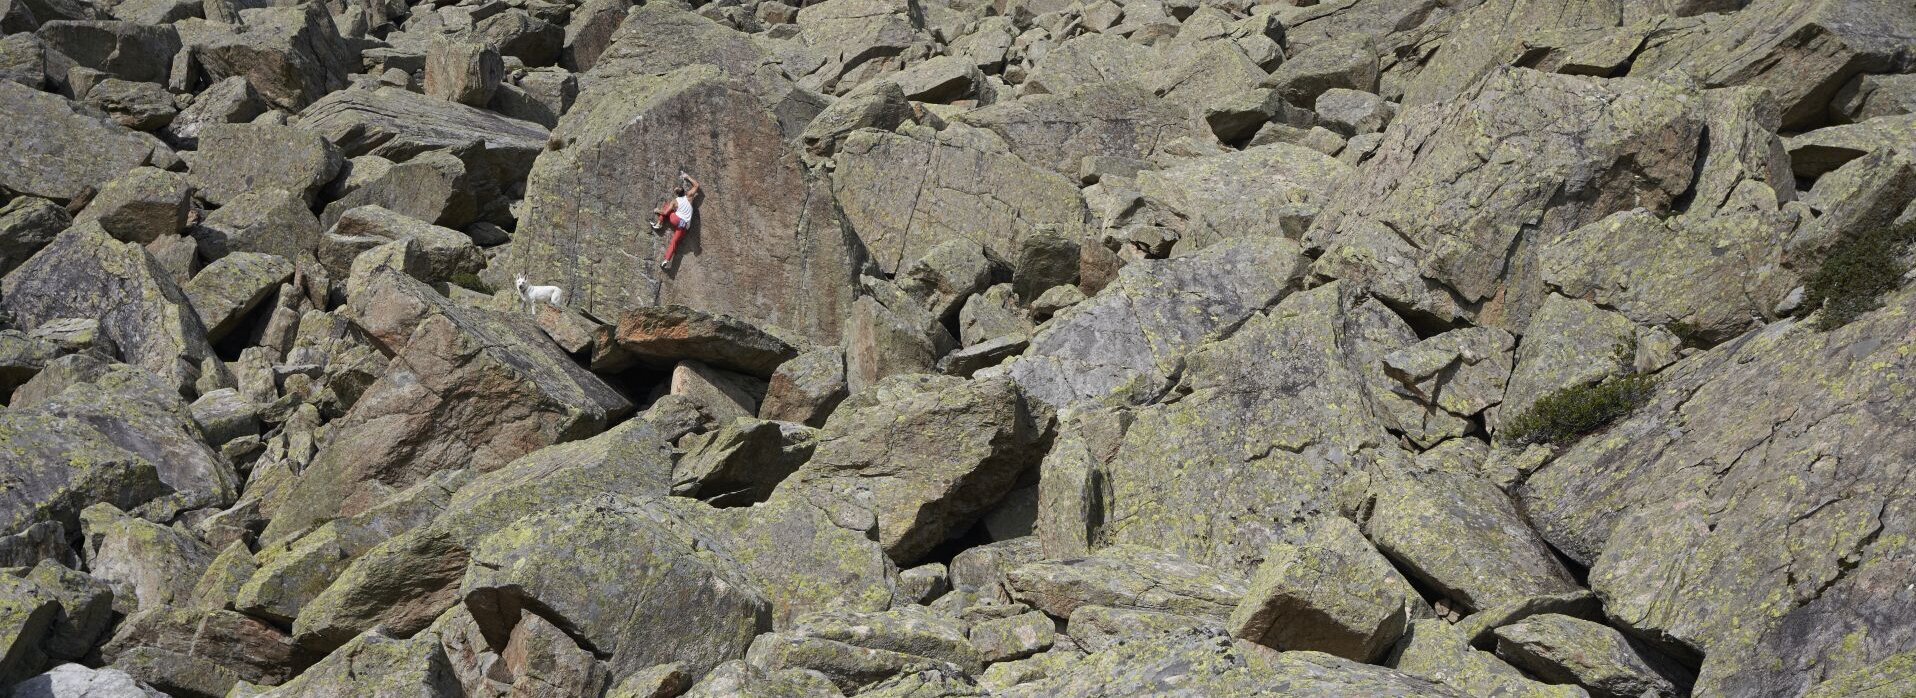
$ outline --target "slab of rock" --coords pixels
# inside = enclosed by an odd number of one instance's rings
[[[48,200],[29,196],[14,198],[0,209],[0,276],[3,276],[26,261],[71,225],[71,217],[64,208]]]
[[[401,163],[427,151],[457,149],[469,165],[488,173],[487,179],[493,183],[522,181],[545,146],[550,132],[536,123],[509,118],[489,111],[438,99],[402,89],[383,87],[373,90],[343,90],[327,94],[299,112],[297,122],[300,127],[319,134],[337,146],[347,158],[373,154]],[[475,139],[480,143],[476,152],[466,153]]]
[[[165,698],[166,694],[139,682],[125,672],[114,668],[91,669],[77,663],[67,663],[54,667],[46,672],[21,682],[12,688],[13,694],[19,698],[87,698],[91,697],[132,698]]]
[[[152,608],[184,602],[190,598],[193,586],[215,555],[214,551],[198,540],[177,530],[127,515],[109,503],[91,505],[80,514],[90,574],[115,588],[116,611],[129,612],[142,608]]]
[[[632,6],[629,0],[589,0],[573,10],[571,20],[565,24],[559,63],[568,70],[575,72],[585,72],[595,65],[600,55],[610,45],[613,35],[625,18]]]
[[[1181,105],[1165,100],[1141,85],[1126,81],[1090,85],[1063,93],[1031,95],[963,113],[953,120],[988,130],[999,136],[1013,153],[1033,165],[1075,177],[1085,156],[1121,157],[1153,162],[1170,151],[1171,144],[1187,138],[1209,138],[1208,129]],[[1088,34],[1069,43],[1088,39]]]
[[[321,226],[300,193],[279,188],[264,188],[246,191],[235,196],[188,231],[196,241],[199,252],[209,260],[217,260],[229,254],[240,252],[260,253],[297,261],[313,260],[321,239]]]
[[[211,32],[205,42],[194,45],[194,57],[209,83],[235,76],[244,77],[264,100],[281,109],[296,111],[345,86],[347,76],[359,69],[359,49],[343,36],[325,7],[304,5],[287,7],[263,7],[245,12],[239,31]]]
[[[1545,296],[1535,261],[1537,247],[1620,210],[1641,207],[1653,212],[1670,211],[1695,178],[1704,121],[1690,93],[1663,83],[1630,79],[1599,83],[1520,69],[1500,69],[1452,101],[1411,108],[1388,130],[1378,150],[1325,205],[1304,240],[1325,250],[1313,271],[1331,277],[1363,277],[1377,295],[1405,311],[1446,321],[1465,319],[1519,333]],[[1486,113],[1497,113],[1508,94],[1525,94],[1522,112],[1492,119],[1490,131],[1478,122]],[[1572,133],[1532,127],[1528,120],[1561,118],[1578,126]]]
[[[334,179],[342,167],[343,157],[339,149],[310,130],[290,126],[263,124],[208,125],[200,133],[200,142],[189,177],[200,197],[214,204],[225,204],[248,192],[264,189],[281,189],[297,194],[310,203],[321,187]]]
[[[423,90],[427,96],[477,107],[483,107],[490,102],[506,73],[499,51],[494,47],[485,43],[437,37],[430,42],[427,55]]]
[[[1161,612],[1221,620],[1229,617],[1249,589],[1244,578],[1233,572],[1206,566],[1172,554],[1139,546],[1119,545],[1100,550],[1085,558],[1042,561],[1010,569],[1006,579],[1012,598],[1058,618],[1070,618],[1079,607],[1091,606]]]
[[[981,244],[968,238],[955,238],[935,245],[921,258],[900,270],[896,283],[902,292],[920,300],[928,311],[942,320],[953,320],[963,304],[969,297],[1010,276],[1011,267]]]
[[[845,366],[848,388],[853,393],[859,393],[889,377],[934,372],[937,360],[956,348],[957,342],[939,320],[889,282],[864,276],[861,283],[870,295],[859,298],[845,324],[841,343],[845,348]]]
[[[1307,529],[1297,543],[1278,546],[1258,568],[1244,596],[1230,616],[1229,623],[1233,636],[1282,651],[1314,650],[1356,661],[1373,661],[1391,647],[1403,632],[1415,591],[1347,519],[1329,516]]]
[[[1026,91],[1043,94],[1064,94],[1083,86],[1111,82],[1129,81],[1164,68],[1164,59],[1148,46],[1126,40],[1122,37],[1100,33],[1087,33],[1059,44],[1034,63],[1024,82]]]
[[[450,151],[433,151],[418,155],[403,163],[392,164],[377,173],[353,173],[352,189],[327,206],[320,219],[322,227],[331,227],[347,212],[362,206],[379,206],[404,215],[447,228],[458,229],[469,225],[486,213],[487,201],[497,193],[489,190],[493,183],[482,173],[477,173],[458,155]]]
[[[1688,693],[1690,680],[1685,671],[1668,660],[1635,646],[1620,633],[1604,625],[1566,616],[1542,615],[1497,630],[1497,656],[1515,664],[1541,679],[1555,683],[1579,685],[1590,691],[1593,698],[1617,698],[1647,696],[1679,696]]]
[[[102,657],[143,682],[168,690],[196,694],[209,684],[239,680],[276,685],[291,677],[294,666],[304,660],[286,634],[265,621],[228,610],[194,610],[165,606],[145,608],[123,620],[112,639],[101,650]]]
[[[1049,415],[1032,406],[1017,385],[1003,379],[967,383],[866,407],[843,409],[826,423],[811,461],[778,486],[772,497],[831,501],[870,509],[876,520],[877,538],[894,560],[906,565],[915,561],[950,535],[963,531],[1009,490],[1021,474],[1036,463],[1045,443]]]
[[[1031,698],[1055,695],[1160,695],[1187,692],[1193,695],[1270,695],[1278,686],[1283,694],[1321,698],[1362,695],[1383,697],[1460,698],[1466,694],[1389,669],[1357,663],[1316,652],[1275,653],[1248,643],[1233,644],[1227,637],[1202,631],[1190,630],[1153,641],[1124,643],[1067,664],[1056,674],[998,691],[994,695]]]
[[[1258,237],[1228,241],[1186,257],[1127,265],[1116,281],[1091,299],[1062,311],[1032,337],[1030,349],[1011,366],[1010,373],[1034,398],[1057,407],[1088,402],[1122,392],[1136,401],[1151,401],[1166,388],[1188,352],[1216,332],[1234,326],[1252,314],[1286,296],[1306,263],[1295,243],[1283,239]],[[1190,299],[1203,299],[1204,306],[1191,306]]]
[[[1631,368],[1626,362],[1635,345],[1635,328],[1628,318],[1589,302],[1550,294],[1533,317],[1525,333],[1536,339],[1522,343],[1516,354],[1516,364],[1492,425],[1498,425],[1521,414],[1539,399],[1563,388],[1596,383],[1612,376],[1627,374]]]
[[[848,393],[843,350],[833,347],[824,347],[807,351],[779,365],[768,381],[766,393],[759,406],[758,418],[797,423],[820,428]]]
[[[897,134],[869,130],[853,133],[840,148],[832,182],[835,195],[849,222],[882,270],[890,272],[924,256],[938,240],[967,236],[1006,260],[1016,257],[1022,240],[1039,229],[1050,228],[1075,239],[1086,215],[1077,186],[1066,177],[1036,169],[1008,151],[1002,141],[988,131],[959,126],[940,131],[910,127]]]
[[[572,508],[529,517],[490,536],[473,551],[474,564],[460,585],[460,593],[482,632],[499,645],[523,612],[538,613],[575,634],[604,657],[615,676],[667,662],[682,662],[689,672],[701,674],[727,659],[738,658],[769,620],[769,606],[736,562],[700,556],[683,522],[655,504],[606,497]],[[611,590],[629,598],[676,599],[668,603],[641,603],[609,608],[598,601]],[[556,560],[576,560],[589,550],[598,563],[555,565]],[[672,564],[643,564],[648,559]]]
[[[769,378],[781,364],[798,356],[798,351],[784,340],[742,319],[727,315],[706,313],[686,306],[669,305],[638,308],[621,317],[611,341],[595,351],[593,368],[600,371],[620,371],[640,361],[655,365],[669,365],[685,359],[694,359],[713,366],[762,378]]]
[[[747,84],[724,77],[710,66],[689,68],[664,78],[629,75],[605,78],[586,91],[554,132],[567,145],[542,157],[527,183],[526,208],[511,243],[503,247],[492,267],[565,289],[572,306],[597,317],[614,318],[639,307],[674,304],[792,330],[796,336],[819,343],[837,343],[841,323],[851,303],[861,253],[839,225],[822,181],[809,176],[787,150],[786,138],[774,114],[764,110]],[[665,199],[681,168],[704,183],[693,227],[669,273],[657,269],[665,239],[650,233],[650,205],[632,205],[635,190]],[[668,163],[641,154],[678,151],[690,159]],[[686,133],[706,133],[704,145],[685,142]]]
[[[1299,238],[1307,230],[1332,191],[1354,173],[1352,169],[1330,157],[1302,146],[1279,143],[1249,148],[1239,152],[1188,160],[1173,167],[1139,173],[1137,183],[1145,204],[1117,221],[1107,222],[1108,227],[1139,225],[1157,226],[1176,232],[1173,255],[1199,250],[1225,239],[1247,236]]]
[[[334,426],[340,436],[323,447],[261,539],[280,540],[326,518],[363,512],[382,497],[438,471],[466,467],[487,472],[547,445],[591,436],[632,409],[628,402],[598,378],[579,366],[528,320],[455,306],[421,282],[389,269],[377,273],[365,291],[351,298],[353,321],[395,356],[390,367]]]
[[[116,241],[95,223],[69,228],[22,266],[8,274],[0,288],[5,293],[0,308],[12,314],[16,326],[31,329],[50,321],[68,318],[98,318],[104,335],[118,348],[122,359],[147,370],[184,392],[198,380],[201,362],[213,355],[204,330],[183,293],[145,250],[134,244]]]
[[[970,632],[970,639],[985,662],[994,663],[1021,659],[1050,649],[1054,642],[1056,630],[1052,619],[1044,614],[1033,612],[1007,618],[986,621],[973,626]]]
[[[169,124],[176,115],[178,110],[172,94],[160,85],[147,82],[134,82],[109,77],[85,92],[85,103],[106,113],[117,123],[137,131],[155,131]]]
[[[1878,542],[1899,538],[1907,522],[1885,504],[1900,491],[1891,466],[1916,448],[1900,425],[1902,417],[1867,407],[1869,396],[1895,394],[1909,378],[1900,367],[1906,314],[1916,307],[1916,296],[1905,290],[1885,298],[1886,306],[1834,332],[1813,332],[1793,322],[1778,323],[1663,370],[1657,398],[1595,439],[1585,439],[1531,473],[1516,492],[1530,519],[1556,548],[1590,568],[1589,587],[1603,599],[1610,623],[1670,654],[1704,653],[1697,694],[1792,693],[1808,691],[1812,672],[1833,677],[1862,670],[1906,650],[1872,645],[1859,651],[1845,639],[1898,625],[1904,602],[1892,600],[1908,567]],[[1755,475],[1787,464],[1801,470],[1783,481]],[[1864,606],[1883,608],[1885,613],[1856,616],[1840,610]],[[1695,579],[1681,586],[1661,586],[1656,580]],[[1820,453],[1807,461],[1789,453]]]
[[[194,102],[181,110],[165,127],[162,136],[181,147],[192,148],[197,146],[200,132],[209,125],[238,123],[248,123],[268,109],[266,102],[243,76],[235,75],[215,82],[195,96]]]
[[[1394,651],[1389,665],[1404,673],[1438,683],[1469,695],[1502,695],[1538,698],[1580,698],[1589,694],[1579,687],[1547,684],[1537,681],[1490,653],[1475,650],[1462,634],[1443,619],[1427,618],[1411,621],[1404,634],[1404,639]]]
[[[1533,598],[1575,591],[1578,586],[1509,498],[1492,483],[1469,472],[1412,472],[1374,485],[1378,500],[1366,528],[1377,547],[1421,581],[1445,594],[1453,603],[1474,611]]]
[[[808,460],[816,445],[816,430],[792,423],[739,418],[721,424],[719,430],[689,438],[683,445],[684,453],[674,465],[672,494],[699,499],[718,506],[737,506],[765,500],[779,483]]]
[[[98,189],[131,169],[155,161],[155,143],[135,132],[53,94],[44,93],[12,81],[0,80],[0,109],[10,116],[0,122],[0,186],[10,191],[63,201],[78,197],[85,188]]]
[[[183,289],[207,334],[209,341],[217,342],[230,333],[271,294],[293,278],[295,268],[292,262],[278,256],[247,252],[236,252],[220,258],[196,274]]]
[[[165,25],[148,25],[127,21],[99,20],[55,20],[43,22],[36,33],[47,46],[80,66],[100,71],[110,76],[133,82],[164,82],[173,57],[182,48],[179,34],[173,27]]]
[[[144,245],[162,237],[176,235],[184,228],[194,189],[183,175],[150,167],[141,167],[132,170],[108,183],[73,220],[75,224],[96,223],[117,239]]]

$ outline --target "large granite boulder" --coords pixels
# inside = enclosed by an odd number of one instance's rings
[[[214,356],[204,328],[181,289],[143,247],[115,240],[96,223],[71,227],[0,282],[0,308],[11,314],[17,326],[30,330],[51,321],[69,318],[98,318],[103,335],[112,341],[124,361],[147,370],[182,393],[191,391],[200,376],[202,363]]]
[[[346,77],[359,69],[359,48],[341,34],[331,13],[322,5],[308,4],[282,7],[262,7],[245,11],[239,31],[210,32],[207,42],[193,46],[195,58],[210,83],[234,76],[244,77],[263,99],[282,109],[297,111],[346,85]]]
[[[1905,585],[1910,563],[1895,551],[1910,521],[1894,505],[1903,487],[1897,465],[1916,448],[1906,428],[1905,401],[1888,398],[1908,390],[1907,319],[1916,307],[1916,295],[1904,290],[1879,309],[1838,330],[1817,333],[1794,321],[1770,325],[1663,371],[1657,396],[1633,416],[1542,463],[1516,491],[1531,520],[1559,551],[1590,568],[1590,586],[1603,600],[1606,614],[1618,628],[1678,655],[1703,656],[1698,695],[1802,694],[1816,678],[1859,671],[1912,648]],[[1872,607],[1867,615],[1838,609]]]
[[[352,300],[354,323],[394,356],[390,367],[333,427],[339,436],[321,449],[263,535],[264,540],[282,539],[330,517],[361,513],[387,495],[438,471],[464,467],[487,472],[549,444],[592,436],[632,409],[630,403],[597,377],[575,363],[528,319],[457,307],[424,284],[392,269],[380,270]]]
[[[348,157],[375,155],[400,163],[428,151],[453,149],[470,166],[486,174],[485,181],[495,184],[521,182],[548,141],[548,129],[535,123],[509,118],[490,111],[433,98],[403,89],[384,87],[373,90],[341,90],[325,95],[300,111],[295,122],[301,128],[320,134]]]
[[[555,131],[554,140],[565,145],[540,157],[527,183],[526,209],[518,230],[491,268],[564,289],[570,305],[599,317],[613,318],[638,307],[676,304],[709,313],[732,315],[756,324],[783,327],[817,343],[835,343],[864,252],[839,224],[823,181],[806,173],[788,147],[778,124],[742,82],[726,78],[711,67],[691,67],[667,76],[610,76],[585,93]],[[670,272],[659,269],[665,239],[652,231],[652,206],[667,199],[681,169],[704,184],[691,229]]]
[[[1296,542],[1278,546],[1257,569],[1243,598],[1232,613],[1228,624],[1234,636],[1281,651],[1317,651],[1356,661],[1374,661],[1397,642],[1406,625],[1416,592],[1349,520],[1328,516],[1307,527]]]
[[[892,272],[925,255],[937,242],[956,236],[969,237],[1003,258],[1015,258],[1021,240],[1042,227],[1079,237],[1087,213],[1075,184],[1061,175],[1038,170],[1011,153],[1004,142],[989,131],[953,125],[939,132],[926,128],[905,128],[899,134],[868,130],[852,133],[840,147],[832,183],[834,194],[847,220],[883,271]]]
[[[1363,664],[1316,652],[1275,653],[1253,645],[1232,643],[1228,637],[1201,630],[1185,630],[1146,642],[1122,643],[1065,665],[1059,673],[993,693],[1012,698],[1038,698],[1061,695],[1140,696],[1165,695],[1331,698],[1362,695],[1383,698],[1460,698],[1468,694],[1382,667]]]
[[[50,50],[57,52],[76,65],[100,71],[110,76],[133,82],[164,82],[174,54],[181,49],[180,35],[173,27],[165,25],[144,25],[136,22],[107,20],[54,20],[43,23],[36,33]]]
[[[1182,106],[1157,96],[1148,88],[1128,81],[1088,85],[1058,94],[1036,94],[959,114],[954,121],[993,131],[1018,156],[1032,165],[1075,177],[1085,156],[1097,156],[1153,160],[1165,155],[1181,139],[1202,139],[1208,134],[1203,123]]]
[[[1332,191],[1352,173],[1350,167],[1309,148],[1278,142],[1227,154],[1191,159],[1167,169],[1140,171],[1136,183],[1144,205],[1131,207],[1120,220],[1106,222],[1107,227],[1151,226],[1172,231],[1176,236],[1173,255],[1202,249],[1223,239],[1250,236],[1301,238]]]
[[[1031,338],[1031,346],[1008,370],[1033,398],[1057,407],[1086,403],[1120,394],[1131,401],[1146,402],[1156,399],[1180,371],[1186,354],[1218,332],[1227,331],[1288,294],[1307,263],[1294,243],[1280,238],[1248,237],[1220,243],[1190,256],[1127,265],[1114,283],[1092,298],[1060,312]]]
[[[798,351],[785,341],[747,322],[731,316],[708,314],[682,305],[639,308],[623,316],[611,336],[611,342],[595,351],[594,370],[617,371],[637,361],[669,365],[681,360],[694,359],[717,367],[766,379],[785,362],[798,356]]]
[[[62,201],[80,196],[84,189],[97,189],[132,169],[153,162],[157,144],[99,114],[58,97],[8,80],[0,80],[0,107],[9,117],[0,121],[0,189]]]
[[[950,384],[859,408],[843,408],[826,421],[811,460],[777,487],[771,498],[828,501],[845,508],[863,507],[876,517],[876,536],[889,555],[901,564],[912,564],[949,536],[961,533],[1010,491],[1021,475],[1041,457],[1049,432],[1050,413],[1031,402],[1014,382],[1000,379]]]
[[[1377,151],[1328,202],[1306,236],[1307,245],[1325,250],[1313,270],[1327,276],[1360,280],[1387,302],[1438,322],[1467,320],[1520,333],[1544,295],[1536,258],[1538,247],[1617,211],[1640,206],[1653,212],[1669,211],[1695,180],[1704,124],[1691,93],[1663,83],[1631,79],[1599,83],[1519,69],[1500,69],[1452,101],[1411,108],[1389,129]],[[1520,93],[1523,106],[1506,115],[1499,113]],[[1565,119],[1576,126],[1568,131],[1543,126]]]
[[[199,142],[189,177],[201,198],[215,204],[224,204],[248,193],[266,189],[280,189],[298,194],[310,204],[321,189],[337,176],[344,162],[340,149],[309,129],[271,124],[231,124],[205,127],[200,133]]]
[[[573,633],[606,659],[613,676],[623,676],[662,663],[681,662],[691,674],[701,675],[724,661],[742,657],[752,638],[768,628],[770,607],[745,575],[738,561],[702,554],[687,523],[659,504],[607,496],[558,511],[530,516],[487,537],[472,553],[473,562],[460,586],[460,594],[482,633],[497,647],[525,613],[538,614]],[[607,595],[629,599],[628,603],[609,605],[602,602]]]

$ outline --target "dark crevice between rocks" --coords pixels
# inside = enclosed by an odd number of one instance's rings
[[[1709,127],[1706,123],[1699,129],[1696,153],[1692,162],[1692,177],[1688,187],[1671,202],[1670,211],[1686,212],[1690,210],[1698,193],[1698,187],[1703,178],[1710,159],[1713,143],[1712,134]],[[1719,205],[1723,202],[1710,202],[1712,206]]]
[[[918,559],[914,566],[937,563],[949,566],[957,555],[967,550],[994,542],[984,522],[980,520],[963,531],[944,540]]]
[[[1458,328],[1455,324],[1430,312],[1411,307],[1398,301],[1380,296],[1372,296],[1397,315],[1408,325],[1420,340],[1428,339]]]
[[[1539,534],[1538,538],[1544,542],[1545,546],[1570,575],[1577,585],[1587,589],[1589,585],[1589,577],[1590,567],[1572,558],[1545,537]],[[1534,532],[1537,528],[1531,523],[1525,513],[1525,522]]]
[[[641,364],[637,364],[629,368],[615,372],[596,373],[599,377],[637,407],[634,414],[642,412],[670,391],[671,367],[661,368]],[[617,424],[607,424],[608,429]]]

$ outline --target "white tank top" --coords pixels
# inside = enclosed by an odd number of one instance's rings
[[[682,225],[690,225],[693,214],[693,206],[688,197],[681,196],[677,198],[676,214]]]

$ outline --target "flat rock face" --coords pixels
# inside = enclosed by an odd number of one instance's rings
[[[1217,332],[1230,329],[1287,294],[1305,264],[1295,243],[1273,238],[1248,238],[1220,244],[1191,256],[1130,266],[1098,296],[1062,311],[1032,337],[1030,348],[1011,365],[1010,374],[1035,398],[1057,407],[1091,402],[1117,394],[1139,402],[1155,399],[1182,365],[1186,354]]]
[[[528,181],[525,219],[497,266],[539,284],[564,288],[572,304],[605,318],[644,306],[674,304],[785,328],[817,341],[833,340],[850,301],[849,286],[863,258],[863,248],[837,224],[824,183],[805,173],[783,149],[783,137],[771,114],[761,109],[745,84],[725,79],[706,68],[692,68],[668,78],[624,77],[606,83],[573,108],[554,133],[567,146],[542,156]],[[692,227],[670,271],[658,269],[666,240],[651,229],[653,207],[667,200],[680,170],[695,176],[704,186]],[[683,141],[693,123],[710,125],[703,146]]]
[[[1306,236],[1307,244],[1325,249],[1314,270],[1330,277],[1361,279],[1388,302],[1445,320],[1468,319],[1518,332],[1542,299],[1535,247],[1630,206],[1666,211],[1692,183],[1702,124],[1682,90],[1658,83],[1633,80],[1602,84],[1522,70],[1499,70],[1454,100],[1417,108],[1392,125],[1379,149],[1325,207]],[[1527,104],[1520,112],[1494,116],[1507,95],[1522,93]],[[1553,114],[1576,114],[1574,131],[1557,130]],[[1607,105],[1593,115],[1584,111],[1595,101]]]
[[[1008,152],[1003,142],[988,132],[954,126],[944,131],[911,130],[898,134],[867,130],[853,133],[840,148],[839,167],[832,179],[833,189],[848,221],[882,270],[893,271],[925,255],[935,244],[954,236],[969,237],[1005,259],[1015,257],[1021,241],[1041,228],[1077,235],[1086,213],[1073,183],[1062,176],[1041,171]]]
[[[10,81],[0,80],[0,101],[9,117],[0,123],[0,181],[7,190],[64,201],[79,195],[87,187],[99,188],[112,179],[151,160],[155,144],[97,114],[81,110],[59,98]]]
[[[199,376],[201,363],[213,355],[204,328],[181,289],[145,250],[134,244],[116,241],[95,223],[70,228],[0,282],[0,308],[12,314],[14,322],[28,330],[60,318],[99,318],[101,331],[119,348],[120,356],[129,363],[145,369],[183,392],[189,392]]]
[[[1788,322],[1743,337],[1673,368],[1653,404],[1603,437],[1584,441],[1542,467],[1519,491],[1521,501],[1547,539],[1573,558],[1592,564],[1590,586],[1606,600],[1605,610],[1633,634],[1706,655],[1697,691],[1738,693],[1802,691],[1812,670],[1821,676],[1859,669],[1894,653],[1886,648],[1855,653],[1840,649],[1844,635],[1902,625],[1889,587],[1877,582],[1905,567],[1880,541],[1894,540],[1903,523],[1888,503],[1900,485],[1879,480],[1896,472],[1881,465],[1910,450],[1899,409],[1868,397],[1895,393],[1908,374],[1899,370],[1913,296],[1905,291],[1889,300],[1888,308],[1835,332],[1818,333]],[[1877,604],[1885,612],[1864,617],[1832,615],[1834,605]],[[1755,476],[1784,462],[1799,463],[1803,474],[1785,480]],[[1645,583],[1673,575],[1694,581],[1673,587]],[[1718,447],[1747,455],[1723,461],[1712,455]],[[1803,543],[1782,548],[1770,544],[1783,538]],[[1717,469],[1689,470],[1696,463],[1718,463]],[[1765,657],[1789,657],[1778,668]],[[1732,482],[1745,491],[1730,498]]]
[[[355,297],[356,324],[379,338],[382,328],[407,328],[409,335],[387,334],[386,349],[396,352],[383,377],[370,386],[344,419],[356,426],[325,447],[298,481],[297,488],[266,534],[268,538],[282,537],[327,517],[362,512],[384,496],[437,471],[465,467],[487,472],[546,445],[592,436],[631,409],[630,403],[598,378],[577,365],[527,320],[456,307],[420,282],[387,269]],[[494,404],[494,395],[510,404]]]

